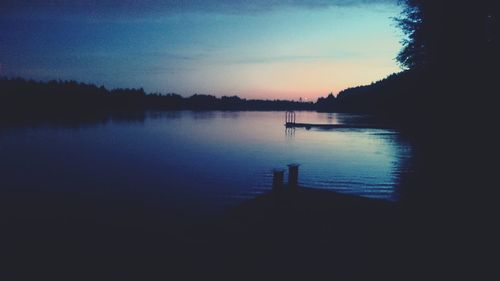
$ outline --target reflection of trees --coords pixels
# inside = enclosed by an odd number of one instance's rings
[[[418,195],[414,194],[415,204],[434,202],[434,206],[428,205],[427,209],[434,211],[441,210],[445,201],[447,208],[456,211],[465,211],[478,214],[481,207],[489,202],[489,182],[495,173],[488,164],[488,158],[497,161],[490,155],[497,150],[498,138],[490,129],[497,126],[495,120],[496,104],[495,97],[498,91],[498,70],[500,49],[498,45],[498,18],[499,14],[498,1],[488,0],[464,1],[403,0],[407,7],[398,22],[407,37],[397,58],[402,66],[420,75],[419,82],[414,83],[411,96],[420,96],[415,104],[419,110],[408,111],[415,116],[428,115],[429,119],[419,123],[422,130],[418,131],[417,156],[418,176],[412,183],[419,187],[414,189]]]
[[[17,78],[15,79],[0,78],[0,122],[6,123],[22,120],[43,120],[47,121],[56,120],[106,120],[111,112],[115,120],[140,117],[145,111],[194,110],[313,110],[315,105],[311,102],[298,102],[283,100],[248,100],[236,96],[228,97],[224,96],[220,98],[210,95],[204,95],[196,94],[186,98],[176,94],[146,94],[143,89],[115,89],[111,90],[91,84],[79,83],[72,81],[59,81],[39,82]]]

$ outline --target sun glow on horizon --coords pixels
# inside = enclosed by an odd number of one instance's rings
[[[332,92],[336,94],[346,88],[370,83],[400,70],[394,58],[400,48],[401,35],[391,18],[400,14],[401,7],[391,4],[376,5],[362,4],[347,7],[332,6],[320,8],[292,7],[259,12],[238,14],[222,13],[181,12],[164,17],[136,22],[106,21],[88,23],[78,21],[56,24],[52,21],[24,21],[17,36],[7,35],[3,49],[13,55],[0,58],[3,70],[6,74],[42,80],[53,79],[71,79],[105,85],[107,87],[142,87],[148,92],[177,93],[187,97],[195,93],[221,96],[237,95],[248,99],[259,98],[268,99],[315,100]],[[67,38],[66,34],[76,34],[67,40],[53,40],[57,38]]]

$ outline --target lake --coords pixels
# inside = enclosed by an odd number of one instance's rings
[[[299,185],[306,187],[318,188],[384,200],[397,201],[401,195],[401,181],[411,170],[412,145],[396,131],[377,129],[348,129],[328,130],[284,129],[285,112],[271,112],[176,111],[172,112],[149,112],[142,118],[127,120],[111,120],[101,123],[73,125],[42,125],[0,129],[0,170],[3,199],[24,204],[38,204],[46,198],[54,200],[99,198],[111,202],[125,202],[167,209],[187,216],[211,213],[227,209],[271,190],[273,168],[284,168],[291,163],[299,163]],[[336,113],[297,112],[297,122],[306,123],[355,124],[373,122],[369,116]]]

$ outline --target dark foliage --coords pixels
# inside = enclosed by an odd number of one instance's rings
[[[423,82],[425,79],[425,73],[418,70],[409,70],[390,75],[386,78],[368,85],[349,88],[340,92],[336,97],[330,94],[327,98],[320,98],[316,104],[318,111],[353,112],[375,114],[394,123],[411,127],[413,130],[426,116],[421,113],[424,107],[429,103],[434,102],[426,98],[427,96],[423,93],[429,90]]]
[[[402,18],[398,20],[400,26],[407,36],[402,49],[397,60],[404,66],[410,68],[424,67],[433,68],[443,67],[453,71],[453,66],[460,66],[486,64],[496,54],[492,53],[494,46],[498,46],[498,4],[493,0],[463,1],[449,1],[405,0],[406,8]]]
[[[493,191],[490,187],[496,173],[490,163],[496,162],[499,138],[492,128],[496,128],[496,97],[498,90],[498,67],[500,63],[499,32],[499,5],[492,0],[463,1],[408,0],[403,2],[407,7],[398,23],[407,36],[397,59],[406,70],[369,85],[343,90],[336,98],[332,96],[318,101],[322,110],[341,111],[372,112],[388,118],[396,122],[411,136],[415,143],[414,157],[416,177],[408,180],[410,187],[406,189],[411,209],[426,220],[436,222],[436,231],[448,234],[451,228],[439,225],[441,220],[452,212],[455,219],[468,217],[468,220],[449,222],[454,226],[465,225],[469,226],[488,221],[496,204],[491,200]],[[488,224],[482,224],[483,229],[489,229]]]
[[[164,95],[157,93],[147,95],[143,89],[117,89],[109,90],[102,86],[100,87],[90,84],[80,83],[73,81],[58,81],[40,82],[18,78],[13,79],[3,78],[0,81],[0,121],[6,123],[25,120],[45,121],[64,120],[97,121],[121,115],[127,116],[141,114],[148,110],[309,110],[313,109],[313,103],[300,102],[281,100],[249,100],[240,98],[236,96],[218,98],[214,96],[196,94],[187,98],[172,93]]]
[[[356,87],[344,90],[336,98],[332,96],[318,100],[320,110],[329,111],[349,111],[378,113],[413,128],[420,133],[416,128],[425,127],[429,130],[442,130],[444,123],[448,128],[455,123],[453,119],[465,111],[474,111],[482,119],[480,123],[493,118],[487,114],[494,110],[493,94],[497,88],[495,75],[499,62],[499,13],[498,4],[490,0],[478,0],[473,3],[460,1],[403,0],[402,4],[406,5],[403,14],[396,22],[406,35],[403,41],[403,47],[397,57],[398,61],[406,70],[369,85]],[[473,120],[469,118],[465,122]]]

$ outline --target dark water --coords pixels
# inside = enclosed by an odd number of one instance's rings
[[[284,112],[187,112],[149,113],[143,121],[111,122],[76,127],[60,126],[38,126],[26,128],[12,128],[0,130],[0,170],[2,191],[19,200],[41,200],[45,197],[105,198],[114,202],[130,201],[193,213],[200,213],[226,209],[270,190],[272,180],[270,171],[274,168],[285,168],[288,163],[300,163],[299,183],[304,186],[320,188],[386,200],[398,200],[401,193],[399,186],[401,180],[409,171],[408,162],[412,155],[412,147],[397,132],[377,129],[346,129],[331,131],[297,129],[285,131]],[[325,123],[365,123],[370,121],[370,117],[358,115],[297,112],[297,122]]]

